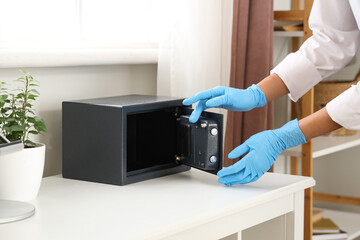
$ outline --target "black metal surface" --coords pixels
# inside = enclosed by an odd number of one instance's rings
[[[182,105],[182,99],[177,98],[135,95],[124,96],[67,102],[63,102],[63,177],[68,178],[119,185],[123,185],[188,170],[189,167],[175,160],[178,145],[182,138],[177,136],[177,118],[182,114],[188,114],[192,111]],[[204,117],[214,118],[222,129],[222,115],[204,113]],[[223,162],[219,158],[219,164],[217,169],[212,169],[208,172],[216,173],[221,168]],[[220,146],[219,157],[222,158],[222,151]],[[219,137],[222,132],[219,128]],[[222,146],[221,137],[219,145]]]
[[[176,123],[175,108],[168,108],[166,109],[158,110],[150,112],[134,114],[129,114],[127,117],[127,170],[128,176],[133,171],[170,163],[175,163],[174,156],[176,153]]]
[[[211,129],[215,128],[218,129],[219,127],[217,121],[213,119],[209,118],[202,117],[195,123],[189,123],[189,115],[181,115],[178,119],[178,142],[177,155],[181,162],[187,165],[206,171],[219,169],[220,150],[222,146],[219,143],[219,133],[213,136],[211,133]],[[212,163],[210,160],[211,157],[215,157],[217,161]]]

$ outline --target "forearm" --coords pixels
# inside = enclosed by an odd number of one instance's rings
[[[337,129],[341,127],[341,126],[332,120],[329,115],[326,109],[326,107],[325,107],[320,110],[304,118],[299,121],[299,126],[307,141],[315,137],[319,136]]]
[[[289,93],[289,91],[283,81],[276,73],[270,75],[257,84],[258,87],[262,90],[265,95],[267,101],[271,101],[276,99]]]
[[[341,126],[332,120],[327,111],[326,108],[324,108],[304,118],[299,121],[299,126],[305,137],[308,140],[340,128]],[[280,77],[276,74],[272,74],[267,77],[257,84],[257,85],[264,93],[267,101],[270,101],[285,95],[289,93],[289,91],[284,83]]]

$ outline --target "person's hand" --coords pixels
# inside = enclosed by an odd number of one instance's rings
[[[284,150],[307,142],[306,141],[305,137],[299,127],[298,119],[296,119],[289,122],[279,129],[263,131],[252,136],[242,144],[229,153],[228,158],[233,159],[239,157],[244,154],[247,153],[241,160],[231,166],[223,169],[218,172],[219,182],[229,186],[236,184],[246,184],[258,180],[264,173],[268,171],[277,158]]]
[[[189,120],[193,123],[198,121],[201,114],[205,109],[210,108],[223,108],[228,110],[237,111],[248,111],[254,108],[259,107],[265,106],[267,102],[264,94],[260,88],[256,85],[252,85],[252,86],[246,89],[239,89],[221,86],[219,86],[209,90],[202,91],[184,100],[183,103],[185,105],[191,105],[199,101],[191,115]]]

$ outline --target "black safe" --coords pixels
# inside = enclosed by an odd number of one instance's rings
[[[178,98],[140,95],[127,95],[114,97],[63,102],[62,107],[63,133],[63,177],[68,178],[119,185],[123,185],[189,170],[191,166],[216,175],[222,167],[222,153],[223,115],[204,111],[197,123],[190,123],[189,119],[192,109],[181,104],[183,99]]]

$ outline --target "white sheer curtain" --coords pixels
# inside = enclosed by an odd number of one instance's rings
[[[199,91],[211,88],[220,85],[228,85],[230,73],[231,39],[232,13],[232,0],[171,0],[164,3],[170,5],[168,15],[169,21],[165,21],[166,29],[159,46],[158,74],[157,85],[157,94],[165,96],[187,97]]]

